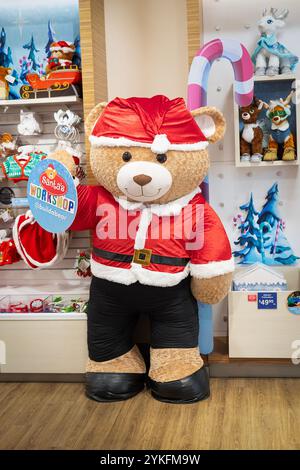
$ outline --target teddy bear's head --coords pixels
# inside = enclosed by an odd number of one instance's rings
[[[73,56],[75,51],[75,45],[69,42],[65,41],[57,41],[59,42],[55,42],[50,45],[50,49],[51,57],[53,58],[72,61]]]
[[[207,148],[208,142],[215,142],[224,136],[225,122],[221,113],[216,108],[204,107],[189,113],[182,98],[170,100],[164,96],[159,95],[152,98],[133,98],[125,99],[117,98],[108,104],[102,103],[96,106],[90,113],[86,121],[86,131],[89,136],[91,144],[90,160],[92,171],[97,181],[116,197],[124,197],[132,201],[147,203],[164,204],[182,197],[194,191],[204,179],[209,169],[209,159]]]

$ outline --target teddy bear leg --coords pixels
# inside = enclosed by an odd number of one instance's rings
[[[199,352],[198,343],[198,305],[190,290],[190,281],[188,278],[172,288],[164,288],[164,295],[166,289],[170,289],[170,298],[165,297],[159,308],[150,314],[151,328],[151,352],[149,378],[148,383],[153,397],[161,401],[172,403],[192,403],[203,399],[209,396],[209,383],[208,376]]]
[[[118,284],[93,277],[91,285],[88,309],[88,342],[89,358],[86,371],[86,393],[88,397],[97,401],[114,401],[125,400],[134,396],[144,389],[146,368],[142,357],[132,338],[138,315],[132,312],[124,301],[124,296],[120,295],[120,288]]]
[[[119,401],[131,398],[144,389],[145,377],[146,370],[144,361],[136,345],[130,351],[116,358],[105,361],[95,361],[89,358],[87,363],[86,372],[86,393],[88,397],[97,401],[102,402]]]

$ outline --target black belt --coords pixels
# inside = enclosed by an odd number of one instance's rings
[[[159,264],[169,265],[174,266],[186,266],[190,260],[189,258],[184,258],[170,257],[152,254],[152,250],[146,249],[135,250],[133,255],[122,254],[108,251],[93,247],[93,252],[96,256],[101,257],[105,259],[117,262],[131,263],[132,262],[143,265],[149,265],[150,263]]]

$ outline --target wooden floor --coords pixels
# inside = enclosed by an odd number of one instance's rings
[[[84,388],[83,384],[31,383],[0,383],[0,449],[7,449],[156,449],[293,449],[300,449],[300,379],[211,379],[212,395],[210,399],[200,403],[191,405],[168,405],[153,400],[147,391],[128,401],[122,403],[102,404],[90,401],[84,396]]]

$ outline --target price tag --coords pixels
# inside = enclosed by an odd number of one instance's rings
[[[258,295],[258,309],[277,309],[277,292],[259,292]]]
[[[16,78],[13,76],[9,74],[8,73],[5,77],[5,79],[8,83],[13,84],[15,82]]]

